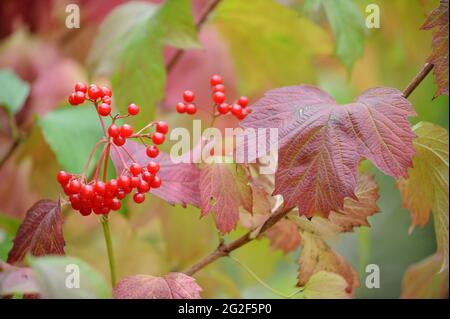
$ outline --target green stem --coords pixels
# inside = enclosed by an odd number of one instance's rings
[[[115,266],[113,249],[111,237],[111,232],[110,232],[108,215],[104,215],[103,217],[102,215],[101,222],[102,226],[106,245],[107,249],[109,264],[111,278],[111,282],[113,288],[114,287],[116,283],[116,271]]]

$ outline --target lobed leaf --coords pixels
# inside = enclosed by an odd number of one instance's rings
[[[320,271],[312,276],[305,285],[303,293],[306,299],[347,299],[351,297],[346,291],[346,287],[347,283],[342,277],[335,273],[331,272],[324,271]]]
[[[63,220],[61,212],[60,203],[48,200],[40,200],[31,207],[27,212],[24,220],[20,226],[15,237],[13,246],[8,255],[8,263],[14,264],[22,261],[26,254],[30,253],[35,256],[52,255],[64,255],[64,247],[65,243],[62,228]]]
[[[119,299],[200,299],[201,287],[196,283],[195,279],[182,273],[170,273],[162,277],[158,277],[147,275],[135,275],[124,278],[118,282],[113,291],[114,298]]]
[[[355,190],[358,177],[357,165],[364,157],[370,160],[383,172],[394,177],[407,176],[407,170],[412,164],[413,149],[412,142],[414,135],[408,121],[408,116],[416,115],[411,105],[398,90],[390,88],[374,88],[368,90],[350,104],[338,105],[329,95],[317,88],[305,85],[276,89],[269,92],[252,106],[254,111],[240,124],[245,128],[278,128],[279,155],[278,168],[276,173],[274,194],[281,194],[287,206],[297,206],[300,214],[309,217],[318,212],[328,215],[330,211],[342,209],[346,197],[356,199]]]

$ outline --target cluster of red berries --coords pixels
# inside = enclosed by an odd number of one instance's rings
[[[235,103],[230,104],[225,102],[226,98],[225,91],[225,87],[222,78],[218,75],[213,75],[210,80],[211,87],[212,91],[212,97],[214,104],[214,108],[219,113],[214,115],[225,115],[230,113],[236,117],[237,119],[242,120],[251,112],[252,109],[246,108],[249,102],[248,98],[244,96],[240,97]],[[176,111],[181,114],[182,113],[195,114],[197,111],[197,107],[194,102],[195,96],[194,92],[187,90],[183,93],[183,98],[184,102],[177,103],[176,107]]]
[[[69,102],[73,105],[81,104],[87,99],[91,100],[101,116],[110,116],[113,120],[106,133],[104,144],[104,151],[109,150],[111,145],[115,148],[125,167],[120,176],[116,179],[98,181],[98,170],[91,182],[85,181],[84,175],[74,175],[61,170],[56,177],[64,192],[69,198],[72,208],[79,211],[84,217],[92,213],[98,214],[107,214],[111,211],[119,210],[121,206],[121,200],[134,190],[133,200],[137,203],[142,203],[145,199],[145,194],[153,188],[158,188],[161,184],[161,179],[157,174],[160,168],[160,164],[152,160],[144,167],[137,163],[123,146],[128,138],[138,138],[142,141],[146,138],[151,139],[154,144],[146,147],[146,155],[150,158],[155,158],[160,154],[157,146],[163,143],[169,130],[169,125],[165,121],[152,122],[136,133],[131,125],[125,124],[119,126],[115,124],[117,119],[139,114],[139,107],[135,104],[128,105],[128,114],[123,116],[119,115],[111,116],[111,103],[112,91],[107,87],[102,87],[92,84],[88,87],[83,83],[79,82],[75,84],[75,92],[69,96]],[[124,154],[132,160],[132,165],[128,166],[123,158]],[[142,132],[155,125],[155,131],[151,134]],[[101,168],[101,162],[96,167]]]

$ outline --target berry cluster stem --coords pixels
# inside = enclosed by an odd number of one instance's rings
[[[101,218],[101,222],[103,230],[106,245],[107,249],[109,264],[111,280],[111,284],[113,288],[114,287],[116,283],[116,273],[113,248],[112,244],[111,235],[111,234],[109,226],[109,220],[108,215],[103,215]]]

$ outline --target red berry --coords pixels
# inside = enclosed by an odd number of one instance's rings
[[[68,102],[72,105],[77,105],[76,101],[76,97],[75,93],[71,93],[73,94],[69,95],[68,100]]]
[[[152,161],[147,164],[147,168],[148,172],[149,172],[154,175],[160,170],[160,164],[156,162],[155,162]]]
[[[110,88],[106,86],[102,86],[101,89],[102,95],[105,96],[111,97],[112,96],[112,92]]]
[[[87,89],[87,87],[85,83],[81,82],[77,82],[74,87],[76,92],[79,91],[83,93],[86,93]]]
[[[82,91],[77,91],[76,93],[75,91],[75,96],[74,100],[76,104],[80,104],[84,103],[85,99],[85,93],[81,92]]]
[[[210,80],[211,87],[212,86],[216,86],[214,85],[222,84],[222,78],[218,75],[213,75]]]
[[[123,137],[130,137],[133,133],[133,128],[132,126],[128,124],[124,124],[120,129],[120,135]]]
[[[169,127],[167,123],[163,121],[158,121],[156,127],[156,131],[159,132],[163,134],[167,134],[169,129]]]
[[[159,188],[161,184],[161,180],[159,176],[155,176],[153,180],[150,184],[151,187],[154,188]]]
[[[108,206],[111,210],[116,211],[120,209],[121,207],[121,203],[119,199],[113,198],[115,199],[112,199]]]
[[[80,193],[81,195],[81,197],[88,199],[92,198],[95,194],[94,189],[92,185],[91,185],[88,184],[83,186]]]
[[[188,90],[184,91],[183,96],[184,101],[188,103],[193,102],[194,98],[195,98],[195,94],[191,91]]]
[[[106,191],[111,194],[115,194],[118,189],[118,181],[115,179],[110,179],[106,185]]]
[[[102,98],[102,102],[107,104],[110,105],[111,105],[112,99],[111,101],[111,97],[107,96],[105,96]]]
[[[57,175],[57,179],[60,184],[68,184],[66,183],[70,180],[71,176],[72,175],[64,171],[59,171]]]
[[[92,211],[91,208],[87,208],[81,207],[79,210],[80,214],[84,216],[86,216],[90,215]]]
[[[176,107],[176,111],[181,114],[186,112],[187,106],[185,103],[181,102],[180,102],[178,103],[177,103]]]
[[[249,99],[247,97],[243,96],[239,98],[237,103],[244,108],[245,107],[248,105],[249,101]]]
[[[79,204],[81,201],[80,195],[78,194],[73,194],[69,196],[69,199],[72,204]]]
[[[154,145],[150,145],[152,146],[147,147],[146,152],[147,156],[151,158],[156,158],[159,154],[159,149]]]
[[[137,189],[139,193],[145,193],[149,191],[150,189],[150,184],[143,180],[140,180],[139,184],[138,185]]]
[[[132,176],[131,179],[131,185],[130,183],[131,188],[137,188],[140,182],[140,178],[137,176]]]
[[[119,177],[118,182],[118,186],[123,189],[127,188],[131,186],[131,181],[130,177],[126,176],[127,175],[123,175]]]
[[[139,112],[139,107],[135,104],[133,103],[128,105],[128,114],[133,116],[138,114]]]
[[[126,192],[122,190],[119,190],[117,193],[117,197],[120,201],[121,200],[126,197]]]
[[[222,92],[215,92],[213,95],[213,99],[215,103],[220,104],[224,102],[225,100],[225,94]]]
[[[105,103],[101,103],[98,107],[98,113],[102,116],[108,116],[111,112],[111,107],[110,105]]]
[[[243,120],[248,114],[248,113],[247,109],[243,108],[239,114],[235,116],[240,120]]]
[[[147,182],[151,182],[153,180],[154,176],[154,175],[147,171],[144,171],[142,174],[142,179]]]
[[[70,181],[68,185],[69,190],[72,194],[76,194],[79,193],[82,187],[82,185],[80,181],[75,179],[71,181]]]
[[[133,176],[139,176],[137,175],[141,174],[142,170],[142,166],[141,165],[137,163],[133,163],[130,167],[130,171]]]
[[[99,195],[95,195],[92,200],[92,206],[97,206],[99,207],[103,205],[104,203],[105,202],[103,197]]]
[[[104,195],[106,191],[106,184],[102,181],[97,181],[94,185],[94,191],[97,193],[95,194]]]
[[[224,93],[225,91],[225,86],[222,84],[218,84],[213,87],[213,92],[220,92]]]
[[[89,86],[88,91],[88,95],[90,99],[95,101],[103,95],[101,89],[97,86],[93,84]]]
[[[197,108],[195,104],[188,104],[186,108],[187,113],[191,115],[195,114],[197,112]]]
[[[135,193],[133,197],[134,202],[138,203],[138,204],[143,202],[145,199],[145,195],[141,193]]]
[[[119,135],[119,136],[114,137],[113,140],[114,144],[118,146],[123,146],[126,142],[126,138],[123,138],[125,137]]]
[[[230,109],[230,105],[226,103],[221,103],[223,104],[219,104],[217,108],[219,113],[223,114],[227,114],[228,113]]]
[[[242,109],[242,107],[238,104],[234,104],[231,109],[231,113],[236,116],[237,116],[241,113]]]
[[[108,135],[113,138],[114,138],[120,135],[120,127],[116,126],[118,125],[112,124],[108,129]]]
[[[163,143],[165,139],[165,135],[164,134],[159,132],[154,132],[151,137],[154,144],[159,145]]]

